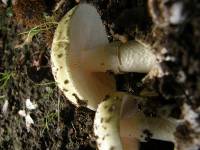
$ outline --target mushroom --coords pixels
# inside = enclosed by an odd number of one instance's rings
[[[120,93],[121,97],[119,100],[113,101],[118,93],[116,90],[116,85],[114,77],[110,72],[116,73],[131,72],[135,72],[148,73],[157,63],[156,58],[151,49],[144,44],[138,41],[131,41],[124,44],[117,42],[108,43],[106,32],[101,20],[100,16],[94,6],[87,4],[80,4],[70,10],[60,21],[55,32],[51,51],[52,71],[59,88],[63,91],[64,95],[74,104],[77,106],[84,105],[90,109],[95,110],[98,108],[95,119],[95,123],[98,129],[94,129],[96,135],[101,136],[101,131],[104,132],[99,115],[101,118],[105,115],[109,115],[114,119],[108,125],[108,132],[113,134],[112,138],[107,142],[102,144],[104,148],[108,144],[116,144],[119,150],[122,149],[119,130],[118,129],[119,125],[124,126],[128,125],[126,122],[119,124],[120,113],[124,97],[131,97],[126,93]],[[102,102],[106,95],[110,95],[108,94],[113,93],[110,104],[117,103],[116,107],[120,108],[106,114],[106,109],[101,108],[107,102]],[[139,120],[137,126],[132,129],[136,132],[141,123],[144,128],[147,126],[145,119],[140,120],[140,117],[145,118],[140,114],[134,114],[136,117],[131,118],[134,122]],[[141,135],[142,129],[132,139],[125,135],[123,139],[127,138],[126,142],[130,144],[135,144],[137,146],[138,142],[131,142]],[[98,145],[104,141],[96,139]],[[160,131],[155,130],[155,135],[160,134]],[[156,126],[152,125],[153,129]],[[133,121],[131,125],[134,125]]]
[[[60,88],[68,99],[77,106],[80,104],[87,103],[87,107],[93,110],[96,110],[97,106],[107,94],[116,91],[116,85],[114,77],[110,72],[118,73],[129,72],[147,72],[157,63],[156,58],[150,48],[137,41],[132,41],[125,44],[118,42],[109,43],[107,37],[105,28],[102,23],[100,16],[94,6],[87,4],[80,4],[76,6],[65,15],[59,23],[54,36],[51,53],[52,69],[54,77]]]
[[[124,93],[117,92],[113,95],[108,97],[104,101],[99,104],[95,117],[94,122],[94,132],[97,138],[97,142],[99,150],[108,150],[112,149],[119,150],[137,150],[139,146],[138,145],[138,141],[135,140],[138,139],[141,141],[144,141],[149,138],[162,140],[165,141],[169,141],[174,142],[175,140],[173,134],[176,128],[177,122],[171,118],[154,117],[150,117],[146,116],[141,112],[135,108],[136,111],[132,115],[128,117],[122,113],[124,110],[129,111],[127,105],[123,104],[124,98]]]

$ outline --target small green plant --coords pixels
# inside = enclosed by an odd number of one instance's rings
[[[57,83],[54,81],[50,82],[40,83],[34,83],[35,86],[46,86],[55,85]]]
[[[55,84],[56,86],[56,82],[52,81],[52,82],[37,83],[34,83],[34,87],[38,87],[38,86],[42,87],[46,89],[46,91],[43,95],[43,98],[49,100],[50,100],[50,99],[53,95],[54,92],[56,88]]]
[[[0,99],[3,99],[7,96],[4,95],[0,95]]]
[[[43,132],[45,130],[49,130],[49,125],[54,122],[57,118],[58,117],[58,113],[54,112],[50,112],[52,113],[49,113],[45,116],[44,121],[45,122]]]
[[[20,35],[27,34],[29,36],[38,34],[39,32],[46,31],[55,27],[55,25],[56,27],[58,23],[56,22],[52,22],[54,21],[50,22],[46,22],[36,26],[27,31],[26,31],[18,34]]]
[[[32,42],[33,37],[42,32],[44,32],[51,29],[56,27],[58,23],[54,21],[49,21],[44,23],[43,23],[34,27],[29,30],[18,34],[19,35],[25,35],[26,37],[23,43],[18,46],[22,46],[28,44]]]
[[[9,82],[9,81],[13,75],[13,73],[8,71],[7,73],[7,71],[3,73],[0,73],[0,89],[3,89],[7,87]]]

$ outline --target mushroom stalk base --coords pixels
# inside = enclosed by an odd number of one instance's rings
[[[130,72],[134,72],[145,73],[150,71],[152,67],[156,64],[156,58],[151,49],[150,49],[139,42],[135,41],[131,41],[125,44],[119,42],[115,42],[108,44],[107,45],[92,49],[83,51],[81,55],[81,60],[84,67],[92,72],[103,72],[110,71],[116,73]]]

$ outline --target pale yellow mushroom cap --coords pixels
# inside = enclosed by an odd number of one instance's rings
[[[105,29],[103,25],[100,17],[94,6],[87,4],[80,4],[76,6],[65,15],[59,23],[54,36],[51,53],[52,69],[53,74],[58,86],[63,92],[66,97],[73,103],[78,106],[81,103],[87,103],[87,107],[93,110],[95,110],[98,104],[107,94],[112,92],[116,90],[115,80],[113,76],[107,73],[94,73],[87,70],[81,60],[81,55],[84,51],[91,50],[96,47],[107,44],[108,41]]]

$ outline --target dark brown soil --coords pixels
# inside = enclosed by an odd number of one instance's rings
[[[86,150],[92,150],[96,149],[95,139],[92,128],[93,124],[94,112],[84,107],[77,108],[71,104],[57,87],[52,76],[50,65],[50,54],[51,43],[55,26],[48,30],[40,32],[35,36],[29,44],[19,46],[24,40],[23,36],[19,34],[45,22],[45,16],[55,16],[55,21],[59,21],[64,14],[78,3],[73,0],[69,0],[62,4],[56,12],[52,12],[55,5],[59,0],[26,0],[17,0],[18,2],[12,7],[10,3],[7,7],[0,2],[0,108],[2,108],[6,100],[8,100],[8,109],[6,113],[0,112],[0,149],[25,149],[47,149]],[[153,78],[146,78],[145,82],[141,81],[145,74],[130,73],[116,76],[118,90],[125,91],[144,98],[153,100],[153,103],[145,104],[150,108],[144,110],[145,114],[154,116],[158,107],[169,105],[174,107],[170,115],[177,119],[183,119],[176,132],[178,150],[190,148],[196,145],[195,150],[200,149],[199,142],[193,142],[200,140],[199,134],[200,124],[200,100],[200,63],[199,59],[200,41],[200,3],[196,0],[180,0],[184,7],[183,12],[185,16],[184,21],[179,24],[171,24],[168,19],[170,13],[168,12],[175,1],[167,0],[164,5],[159,0],[131,0],[81,0],[81,2],[85,2],[93,4],[98,10],[107,29],[109,41],[120,40],[123,36],[127,41],[136,38],[146,42],[154,48],[157,55],[162,57],[161,69],[168,74],[160,78],[153,76]],[[17,111],[25,109],[25,102],[28,97],[39,105],[36,109],[29,112],[34,121],[29,133],[27,131],[24,118],[19,115]],[[172,150],[174,145],[170,143],[160,141],[150,140],[149,142],[141,144],[141,150],[151,149],[156,150]],[[183,105],[191,107],[187,113],[193,112],[199,116],[195,119],[196,127],[192,126],[193,122],[189,120],[185,110],[184,111]],[[7,80],[3,79],[4,75],[10,76]],[[166,49],[167,53],[162,53],[162,49]],[[152,13],[157,14],[154,18]],[[171,59],[165,58],[175,58],[175,60]],[[157,6],[155,10],[153,6]]]

